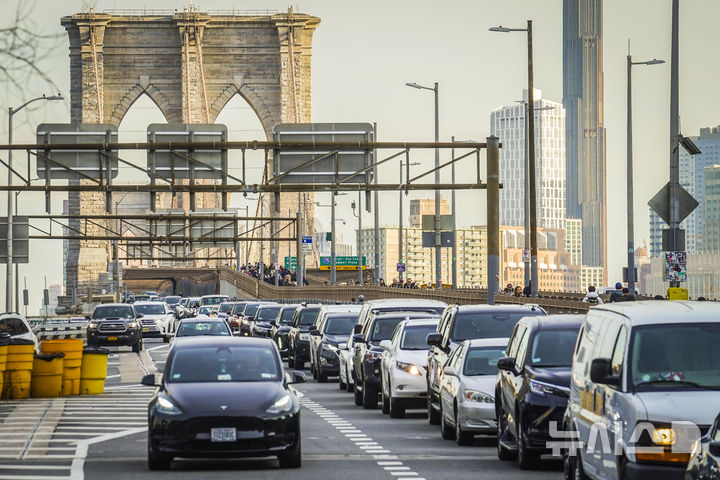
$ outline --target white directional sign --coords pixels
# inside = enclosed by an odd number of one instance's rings
[[[302,253],[306,255],[308,255],[312,253],[312,237],[310,236],[303,236],[302,239]]]

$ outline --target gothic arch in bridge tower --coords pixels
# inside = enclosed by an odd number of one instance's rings
[[[71,121],[81,123],[112,123],[118,125],[130,107],[140,95],[146,94],[156,103],[169,123],[212,123],[233,95],[240,94],[256,113],[268,138],[274,124],[282,122],[309,122],[311,118],[311,51],[313,32],[320,22],[318,17],[291,12],[265,15],[234,13],[212,14],[189,7],[182,11],[144,11],[143,15],[122,11],[80,13],[60,19],[69,37]],[[68,258],[66,266],[68,289],[76,285],[84,292],[107,267],[108,259],[104,242],[70,240],[68,244]],[[102,214],[104,210],[103,194],[70,192],[69,197],[69,214]],[[282,194],[280,204],[281,211],[296,211],[296,195]],[[209,197],[202,205],[213,205]]]

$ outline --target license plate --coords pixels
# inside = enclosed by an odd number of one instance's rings
[[[211,442],[232,442],[236,441],[236,428],[211,428]]]
[[[142,328],[142,332],[149,332],[149,328]]]
[[[119,338],[117,337],[114,336],[106,338],[110,341],[115,341]]]

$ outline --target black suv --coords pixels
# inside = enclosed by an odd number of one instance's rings
[[[294,315],[295,312],[299,306],[299,304],[287,304],[282,306],[281,310],[276,321],[276,325],[271,330],[271,337],[277,346],[282,358],[287,357],[288,345],[288,336],[292,327]]]
[[[377,408],[379,394],[381,390],[381,362],[383,351],[379,345],[382,340],[390,340],[397,325],[404,320],[414,319],[437,318],[437,315],[419,312],[396,312],[394,313],[382,313],[370,316],[367,322],[362,327],[361,333],[353,334],[354,349],[352,362],[353,366],[353,375],[355,380],[354,397],[355,405],[361,405],[366,409],[372,409]]]
[[[550,435],[550,423],[554,421],[560,430],[569,397],[570,376],[574,348],[584,315],[553,315],[545,317],[525,317],[518,322],[509,341],[506,356],[498,360],[499,373],[496,384],[495,401],[498,434],[497,453],[500,460],[511,460],[516,457],[520,467],[525,470],[538,466],[541,454],[548,452],[547,443],[554,440]]]
[[[259,337],[270,337],[272,328],[276,323],[277,318],[282,306],[278,304],[270,304],[268,305],[260,305],[255,315],[253,324],[251,329],[250,336]]]
[[[305,361],[309,361],[309,331],[314,325],[319,313],[321,306],[320,304],[308,305],[303,304],[296,309],[293,320],[293,325],[288,335],[288,364],[290,368],[303,369]]]
[[[327,382],[328,376],[334,376],[339,375],[339,344],[347,342],[348,337],[358,320],[359,313],[347,312],[328,313],[315,330],[311,328],[309,334],[320,338],[314,347],[311,341],[311,348],[315,349],[311,357],[311,363],[314,363],[313,371],[315,372],[317,381],[321,383]]]
[[[132,304],[103,304],[95,307],[92,316],[88,315],[87,336],[87,347],[118,345],[123,346],[132,346],[132,352],[139,352],[143,349],[141,319],[144,315],[136,313]]]
[[[546,312],[538,305],[456,305],[447,307],[443,313],[436,332],[427,336],[427,342],[430,347],[428,353],[427,376],[427,407],[429,423],[435,425],[440,423],[440,411],[439,388],[442,369],[451,353],[465,340],[492,338],[508,338],[512,332],[519,319],[525,316],[545,316]]]

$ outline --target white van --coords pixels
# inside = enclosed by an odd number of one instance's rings
[[[577,441],[564,453],[565,478],[622,479],[683,478],[693,442],[707,431],[716,416],[720,399],[720,304],[711,302],[667,301],[654,300],[599,305],[588,312],[579,334],[575,349],[570,386],[570,397],[562,426],[566,434],[574,432]]]

